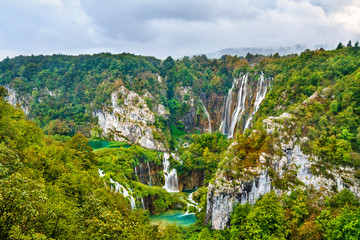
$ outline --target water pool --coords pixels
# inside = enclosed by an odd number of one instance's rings
[[[163,213],[156,215],[150,215],[150,217],[152,224],[159,224],[160,222],[170,224],[176,224],[182,226],[189,226],[194,223],[195,223],[197,219],[196,220],[195,214],[191,213],[192,214],[185,214],[185,212],[180,210],[170,210]]]

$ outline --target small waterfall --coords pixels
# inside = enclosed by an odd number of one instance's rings
[[[136,167],[134,167],[134,172],[136,176],[138,176]]]
[[[143,183],[144,183],[143,179],[144,180],[143,168],[141,163],[139,163],[139,171],[140,169],[139,177],[139,181]]]
[[[201,99],[199,99],[200,103],[201,103],[203,108],[208,121],[208,132],[212,132],[211,122],[210,117],[210,115]]]
[[[144,211],[146,210],[145,207],[144,201],[142,197],[141,199],[142,207]]]
[[[237,79],[234,79],[231,87],[228,92],[228,94],[225,102],[224,111],[223,120],[220,126],[220,131],[221,129],[222,133],[228,135],[229,127],[231,122],[230,113],[231,113],[232,97],[233,88],[234,88],[238,81]]]
[[[187,207],[187,212],[183,215],[194,214],[196,213],[189,213],[190,209],[190,207],[194,207],[195,208],[199,211],[200,211],[198,208],[198,203],[196,203],[193,199],[193,194],[195,192],[190,193],[187,199],[188,200]]]
[[[149,162],[147,161],[148,170],[149,180],[149,186],[151,187],[152,186],[152,182],[151,173]]]
[[[126,198],[130,201],[130,205],[132,210],[136,208],[136,205],[134,197],[131,195],[132,194],[132,190],[128,187],[129,190],[128,190],[123,186],[117,182],[112,180],[110,177],[110,183],[114,184],[115,186],[115,193],[118,192],[120,193]],[[105,176],[105,172],[100,169],[98,169],[98,170],[100,177],[104,177]],[[129,192],[131,193],[130,195]]]
[[[105,176],[105,172],[103,170],[99,169],[98,168],[98,172],[101,178],[103,178]]]
[[[168,153],[164,153],[163,158],[163,163],[164,169],[163,171],[165,180],[165,184],[164,188],[169,192],[178,192],[178,182],[177,173],[175,168],[170,171],[170,164],[169,159],[170,155]]]
[[[254,106],[253,110],[245,125],[245,129],[249,128],[250,126],[251,121],[256,112],[258,111],[261,103],[264,99],[266,95],[268,87],[264,77],[263,73],[261,73],[257,86],[257,91]]]
[[[247,91],[248,73],[241,78],[240,87],[240,91],[239,89],[237,100],[238,100],[234,111],[231,119],[231,123],[230,128],[228,134],[228,138],[232,138],[234,133],[235,127],[241,115],[244,113],[245,109],[245,104],[247,95]]]

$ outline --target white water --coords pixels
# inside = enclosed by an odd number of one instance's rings
[[[164,153],[163,158],[163,163],[164,169],[163,171],[165,180],[165,184],[164,188],[169,192],[178,192],[178,181],[176,169],[172,169],[170,172],[170,164],[169,159],[170,155],[168,153]]]
[[[247,94],[247,90],[248,74],[244,75],[243,75],[240,81],[240,90],[239,90],[237,99],[238,99],[236,106],[231,119],[231,123],[230,128],[228,134],[228,138],[232,138],[234,133],[235,127],[241,115],[244,113],[245,109],[245,105]]]
[[[229,89],[225,104],[224,109],[223,121],[222,122],[220,126],[220,131],[222,131],[222,133],[228,135],[228,131],[231,121],[230,115],[232,102],[232,95],[233,89],[237,83],[239,81],[236,79],[234,79],[232,85],[233,86]]]
[[[199,211],[201,211],[198,208],[198,203],[196,203],[193,199],[193,194],[195,192],[190,193],[187,199],[188,200],[187,207],[187,212],[183,215],[194,214],[196,213],[189,213],[190,209],[191,206],[195,208]]]
[[[251,121],[256,112],[258,111],[261,103],[264,99],[266,95],[268,86],[263,75],[263,73],[261,73],[257,86],[257,91],[254,106],[253,110],[245,125],[245,129],[249,128],[250,126]]]
[[[201,100],[200,98],[199,100],[202,105],[206,116],[208,121],[208,132],[212,132],[211,122],[209,113],[206,108],[202,101]]]
[[[141,199],[142,207],[144,211],[146,210],[145,207],[144,201],[142,197]]]
[[[135,200],[134,197],[128,192],[132,193],[132,191],[129,187],[128,190],[123,186],[117,182],[112,180],[110,177],[110,183],[114,184],[115,186],[115,193],[118,192],[120,193],[126,198],[130,201],[130,205],[132,210],[136,208]],[[105,172],[100,169],[98,169],[98,170],[100,177],[104,177],[105,176]]]
[[[252,96],[248,94],[248,87],[249,85],[248,74],[240,76],[240,79],[234,79],[231,89],[229,91],[226,99],[224,108],[223,121],[221,122],[219,130],[229,138],[233,138],[235,131],[236,126],[241,118],[244,114],[246,110],[246,101],[251,101]],[[265,98],[268,88],[270,85],[269,80],[265,79],[263,73],[261,73],[256,88],[256,94],[253,108],[251,113],[249,117],[244,121],[245,125],[244,130],[250,127],[251,121],[256,113],[259,109],[262,102]],[[239,87],[235,109],[231,116],[232,94],[233,89],[238,86]]]
[[[149,162],[147,161],[148,168],[149,182],[149,186],[151,187],[152,186],[152,182],[151,173]]]
[[[104,177],[105,176],[105,172],[103,170],[99,169],[98,168],[98,172],[100,176],[100,177]]]

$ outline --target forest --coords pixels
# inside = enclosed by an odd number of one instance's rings
[[[333,50],[306,50],[300,54],[263,56],[249,54],[243,57],[225,55],[219,59],[209,59],[204,55],[175,60],[169,57],[164,60],[129,54],[102,54],[71,56],[62,55],[42,56],[20,56],[0,61],[0,105],[0,239],[7,239],[340,239],[360,239],[360,209],[359,190],[352,191],[350,178],[342,177],[343,189],[333,187],[329,193],[300,181],[296,170],[290,168],[279,174],[276,165],[277,157],[286,155],[279,146],[285,142],[300,146],[301,151],[311,157],[311,175],[333,180],[338,177],[331,170],[352,169],[348,174],[355,181],[360,182],[360,50],[359,43],[340,44]],[[116,142],[111,134],[106,135],[93,112],[109,107],[112,93],[122,86],[144,98],[146,106],[154,115],[154,122],[148,124],[154,130],[152,138],[164,142],[167,152],[146,148],[134,142]],[[269,89],[252,121],[251,128],[246,129],[237,123],[235,137],[229,138],[221,130],[218,123],[223,113],[210,107],[210,103],[225,99],[232,86],[234,78],[246,73],[250,76],[249,85],[255,86],[259,80],[259,71],[270,81]],[[258,197],[254,203],[234,201],[228,226],[223,230],[218,230],[206,221],[209,196],[208,187],[217,185],[219,181],[236,185],[236,180],[245,182],[256,176],[252,169],[265,166],[271,182],[271,191]],[[152,224],[151,216],[174,209],[185,211],[196,216],[196,222],[188,226],[162,223]],[[169,168],[176,169],[180,188],[186,191],[190,184],[196,186],[192,199],[183,191],[169,192],[163,186],[170,174],[163,165],[168,154]],[[114,146],[98,149],[91,147],[91,142],[109,141]],[[265,123],[269,117],[277,117],[274,131],[269,131]],[[210,131],[204,130],[206,106],[209,110]],[[193,127],[185,120],[191,110],[195,109]],[[246,110],[240,122],[250,115],[252,100],[246,103]],[[16,92],[16,106],[10,105],[11,90]],[[166,115],[159,115],[156,110],[160,104],[165,107]],[[118,105],[125,104],[126,98],[118,98]],[[203,99],[205,104],[200,105],[198,99]],[[127,192],[116,191],[117,186]],[[287,113],[290,118],[279,118]],[[183,95],[182,89],[191,89]]]

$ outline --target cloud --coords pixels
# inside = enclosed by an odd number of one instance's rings
[[[125,1],[111,0],[102,1],[92,0],[14,0],[10,1],[0,0],[1,4],[0,13],[0,55],[7,52],[32,53],[76,53],[96,51],[131,52],[138,54],[153,55],[163,58],[169,55],[177,57],[199,53],[213,52],[220,49],[234,47],[270,47],[289,46],[297,44],[308,44],[312,45],[325,44],[335,45],[340,41],[356,40],[360,31],[360,5],[353,0],[277,0],[273,1],[263,0],[254,1],[248,0],[140,0]]]

